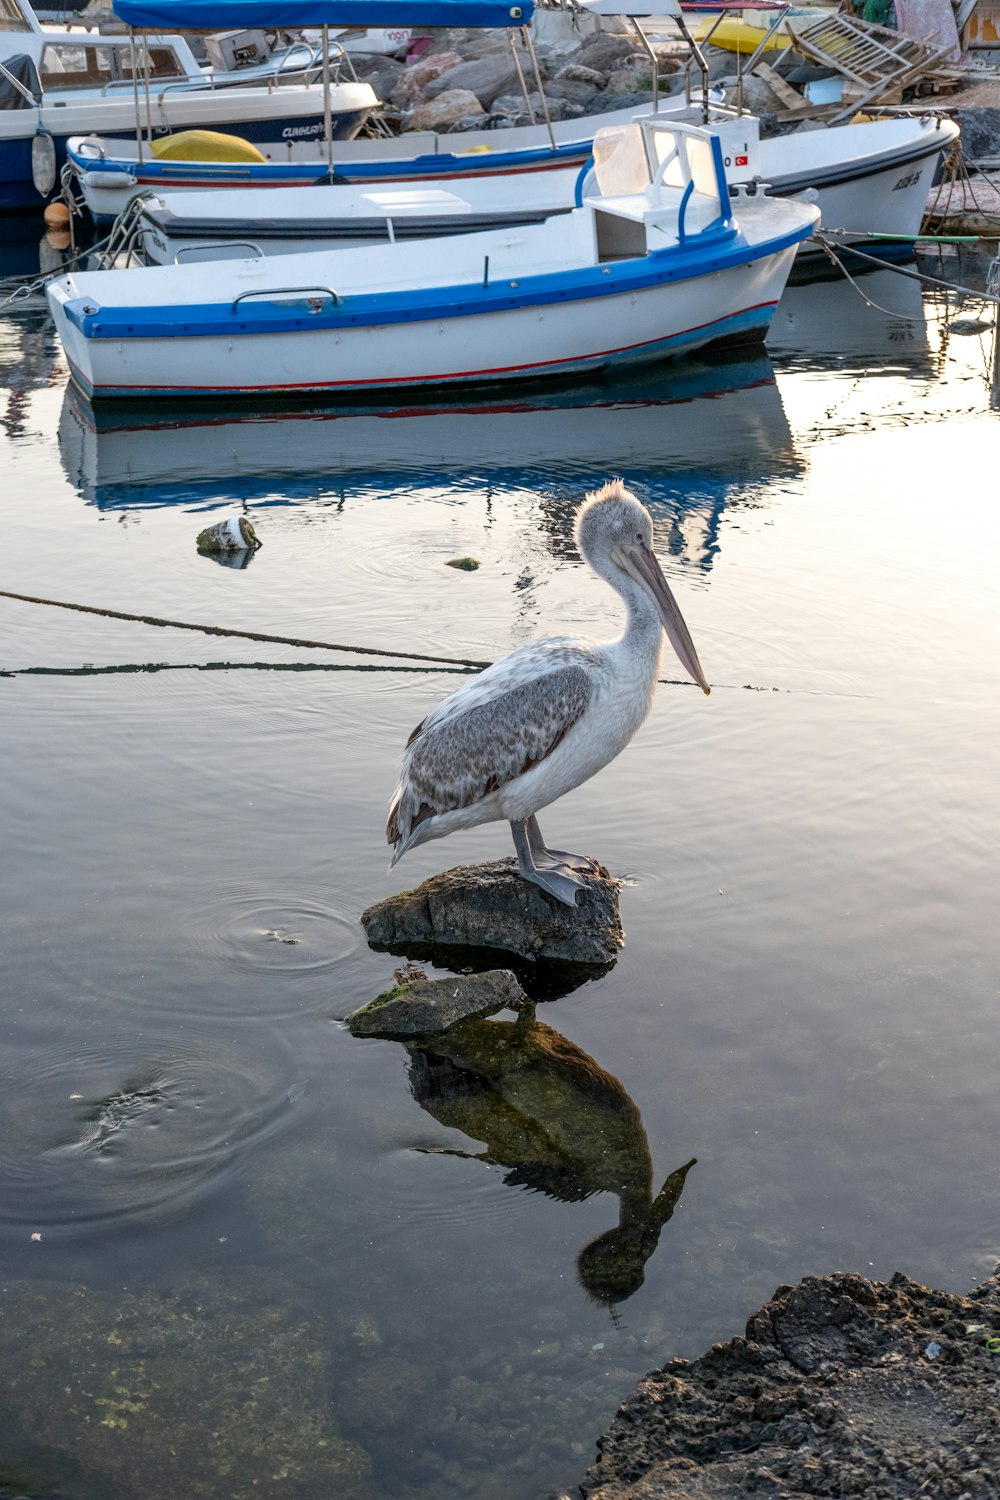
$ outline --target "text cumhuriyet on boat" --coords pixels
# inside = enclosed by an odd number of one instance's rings
[[[730,197],[719,138],[711,129],[651,120],[597,133],[593,169],[581,183],[579,207],[541,223],[464,235],[279,257],[73,273],[49,283],[49,303],[76,383],[93,398],[204,397],[292,390],[337,392],[412,386],[438,386],[570,374],[716,345],[752,342],[766,333],[800,242],[811,234],[819,217],[815,205],[757,195]]]

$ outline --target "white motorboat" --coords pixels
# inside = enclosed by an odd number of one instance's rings
[[[323,140],[327,113],[333,138],[354,136],[379,101],[370,85],[349,78],[330,83],[328,111],[323,88],[315,81],[323,61],[312,46],[290,47],[258,64],[230,69],[200,66],[185,38],[168,32],[146,36],[138,46],[129,36],[107,36],[82,30],[53,30],[42,27],[27,0],[0,0],[0,212],[41,207],[55,185],[69,138],[94,133],[149,159],[153,151],[136,143],[139,123],[149,138],[184,130],[218,130],[275,147],[280,143]]]
[[[222,259],[245,255],[248,244],[263,254],[288,254],[336,242],[377,243],[396,238],[463,232],[493,224],[531,221],[552,212],[567,211],[574,205],[578,176],[572,168],[520,176],[481,177],[460,183],[448,175],[421,183],[337,185],[277,189],[262,196],[259,188],[236,189],[214,196],[195,190],[153,193],[137,205],[131,244],[145,264],[170,264],[179,258]],[[894,118],[757,141],[757,122],[750,116],[729,116],[730,142],[738,136],[740,147],[726,150],[727,174],[731,184],[757,179],[778,197],[808,192],[820,208],[822,225],[837,230],[839,244],[917,234],[937,163],[959,134],[954,122],[930,117]]]
[[[467,384],[571,375],[710,346],[758,341],[766,333],[798,247],[819,220],[815,205],[759,194],[730,199],[720,139],[711,129],[649,120],[596,136],[594,180],[577,209],[532,225],[359,248],[349,247],[282,257],[71,273],[48,284],[49,303],[75,381],[92,398],[213,397],[280,391],[339,391]]]

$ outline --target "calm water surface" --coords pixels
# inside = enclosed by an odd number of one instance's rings
[[[548,840],[595,853],[620,875],[627,944],[614,968],[538,1006],[538,1026],[516,1039],[504,1017],[425,1050],[350,1038],[340,1019],[389,983],[400,958],[368,950],[358,913],[399,886],[385,873],[384,812],[406,733],[457,680],[449,672],[209,637],[0,600],[0,1230],[4,1335],[0,1352],[0,1494],[157,1500],[159,1496],[529,1500],[574,1484],[620,1399],[645,1369],[733,1334],[778,1283],[844,1268],[965,1288],[1000,1260],[998,969],[998,431],[985,380],[991,335],[973,326],[979,313],[883,270],[862,280],[874,312],[842,281],[798,286],[785,296],[766,356],[680,367],[623,384],[446,409],[100,416],[75,399],[43,304],[0,312],[1,589],[143,613],[362,645],[490,658],[547,630],[616,631],[618,602],[578,561],[571,540],[572,509],[586,489],[620,473],[653,512],[659,549],[716,692],[664,686],[642,733],[617,764],[543,815]],[[452,863],[509,853],[507,830],[495,825],[416,851],[397,872],[408,885]],[[242,572],[196,555],[197,531],[243,508],[265,544]],[[949,257],[929,269],[981,278],[983,268]],[[464,553],[482,562],[474,574],[443,566]]]

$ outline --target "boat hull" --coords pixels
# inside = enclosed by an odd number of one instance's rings
[[[290,143],[321,142],[324,132],[322,95],[316,89],[275,89],[272,93],[232,88],[216,91],[200,88],[185,92],[180,90],[153,104],[155,137],[179,130],[213,130],[237,134],[252,143],[286,151]],[[63,107],[48,105],[41,110],[27,109],[0,113],[0,211],[40,208],[45,201],[34,186],[32,171],[32,143],[38,125],[52,136],[59,171],[67,159],[68,140],[87,131],[100,130],[103,139],[135,142],[135,108],[130,98],[109,97],[90,101],[78,100]],[[339,86],[344,96],[332,115],[333,138],[346,141],[356,135],[378,100],[365,85]],[[317,157],[306,180],[314,180],[325,170],[317,144]],[[113,194],[113,215],[125,206],[130,192]],[[229,173],[238,175],[241,168],[228,164]],[[161,163],[166,170],[169,181],[171,163]]]
[[[86,336],[87,318],[68,314],[66,288],[58,283],[50,291],[50,301],[74,380],[90,399],[211,398],[296,392],[340,393],[403,388],[463,386],[567,376],[682,354],[697,349],[761,341],[766,333],[795,255],[797,240],[769,254],[723,270],[639,286],[622,277],[621,288],[569,300],[537,300],[518,306],[516,297],[496,298],[493,312],[466,312],[351,324],[342,319],[315,327],[316,313],[282,313],[280,330],[256,332],[253,314],[231,337],[193,333],[179,309],[176,323],[149,337],[142,336],[143,317],[161,309],[122,310],[121,317],[136,313],[133,323],[104,323],[107,336]],[[477,288],[457,288],[473,306]]]

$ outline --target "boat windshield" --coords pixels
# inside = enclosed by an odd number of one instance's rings
[[[43,87],[47,93],[71,89],[100,87],[120,81],[132,81],[131,48],[126,45],[113,46],[106,42],[81,42],[49,43],[44,48],[39,68]],[[176,79],[187,76],[173,49],[163,45],[149,46],[149,76],[153,79]],[[145,70],[140,50],[138,65],[141,78]],[[10,1],[0,0],[0,7]]]
[[[32,29],[28,22],[26,17],[16,0],[0,0],[0,32],[28,32]]]

